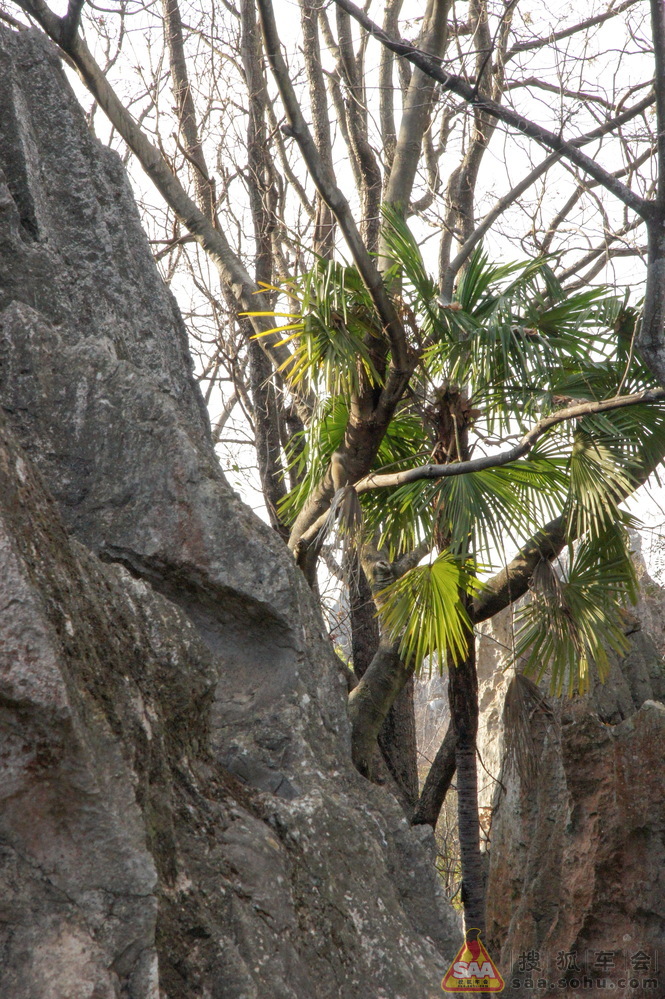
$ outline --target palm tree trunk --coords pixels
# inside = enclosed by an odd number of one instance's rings
[[[474,637],[471,633],[468,640],[466,654],[462,660],[449,668],[449,699],[451,715],[457,735],[455,758],[457,774],[458,809],[458,822],[462,875],[462,898],[464,909],[465,930],[475,928],[485,933],[485,884],[483,859],[480,850],[480,842],[476,758],[476,748],[479,710],[478,701],[478,687]]]

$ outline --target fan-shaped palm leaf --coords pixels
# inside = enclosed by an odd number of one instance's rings
[[[560,695],[565,688],[571,697],[577,689],[582,694],[588,689],[590,661],[595,662],[601,680],[606,678],[609,667],[608,650],[625,654],[628,643],[622,627],[621,608],[628,602],[634,602],[637,596],[635,572],[629,553],[627,536],[621,525],[613,524],[600,535],[582,540],[575,553],[570,551],[570,568],[563,578],[559,578],[550,562],[541,562],[534,573],[531,586],[531,599],[519,613],[520,626],[516,638],[516,658],[525,657],[525,672],[539,680],[551,668],[551,692]]]
[[[602,436],[589,434],[589,423],[584,430],[581,420],[576,432],[570,459],[570,493],[568,507],[569,531],[575,536],[582,536],[588,532],[596,538],[620,518],[618,504],[631,493],[635,485],[635,480],[628,468],[620,463],[616,455]]]
[[[461,596],[478,585],[456,558],[448,552],[444,552],[428,565],[413,569],[379,593],[379,611],[384,627],[394,641],[400,640],[400,654],[406,666],[411,665],[419,672],[426,658],[436,655],[441,665],[452,655],[453,661],[463,655],[471,624]]]
[[[307,382],[315,391],[348,397],[357,390],[362,377],[377,387],[382,381],[372,359],[371,341],[383,337],[382,327],[376,316],[372,301],[355,267],[342,265],[338,262],[319,259],[311,271],[298,281],[290,282],[288,288],[290,299],[300,303],[299,313],[262,312],[246,313],[250,316],[274,315],[289,318],[293,322],[262,332],[258,337],[276,333],[283,333],[282,343],[292,346],[291,357],[281,365],[280,371],[292,386]]]

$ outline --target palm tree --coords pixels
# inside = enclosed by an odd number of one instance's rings
[[[335,523],[347,549],[343,559],[356,648],[366,650],[355,658],[349,703],[356,765],[368,776],[375,774],[376,740],[389,709],[412,676],[424,668],[447,667],[457,782],[465,923],[484,929],[484,891],[479,839],[476,766],[478,704],[473,627],[475,602],[482,601],[483,576],[498,567],[507,541],[518,546],[546,520],[554,517],[568,555],[566,571],[555,562],[556,549],[537,564],[515,642],[515,655],[536,678],[551,664],[553,691],[583,691],[591,659],[603,675],[607,649],[623,647],[617,607],[636,594],[622,502],[659,461],[665,449],[665,407],[631,346],[638,314],[626,301],[599,288],[566,294],[545,259],[497,265],[478,247],[449,302],[442,302],[409,229],[397,213],[385,211],[385,249],[391,259],[385,280],[409,336],[409,349],[417,361],[393,417],[377,446],[371,474],[350,485],[338,471],[332,510],[316,526],[316,550]],[[381,369],[374,361],[372,342],[382,342],[382,325],[356,268],[319,259],[304,279],[279,289],[289,303],[280,331],[293,352],[281,373],[287,384],[318,399],[313,418],[291,450],[291,471],[295,484],[284,500],[279,515],[292,522],[329,467],[355,418],[354,401],[370,388],[381,389]],[[413,745],[382,747],[390,767],[390,754],[415,753]],[[381,629],[361,610],[370,598]],[[413,809],[413,795],[403,786],[402,800]],[[501,449],[514,438],[522,441],[506,455]]]

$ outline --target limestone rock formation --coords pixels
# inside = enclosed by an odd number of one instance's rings
[[[642,598],[624,621],[631,648],[623,659],[613,655],[611,672],[603,685],[594,676],[589,694],[572,700],[548,698],[549,713],[526,703],[524,721],[530,762],[514,749],[516,740],[503,711],[513,671],[503,669],[510,657],[512,613],[510,609],[483,626],[478,649],[479,697],[480,812],[488,858],[488,946],[508,982],[508,993],[519,998],[558,999],[562,994],[582,995],[605,988],[621,999],[665,995],[665,669],[660,651],[639,620],[662,622],[665,591],[649,578],[637,552]],[[419,689],[420,739],[430,739],[430,756],[445,734],[448,721],[446,678],[434,677]]]
[[[516,996],[555,999],[563,990],[610,988],[616,997],[665,995],[665,765],[665,668],[655,644],[631,616],[627,621],[631,647],[624,659],[615,658],[606,683],[593,682],[589,694],[569,701],[550,699],[550,713],[531,708],[525,721],[533,766],[527,768],[510,746],[510,731],[503,730],[503,757],[491,818],[488,900],[488,937]]]
[[[459,941],[459,923],[438,887],[426,835],[409,827],[392,797],[362,779],[351,766],[344,682],[308,590],[278,538],[243,506],[218,469],[178,310],[156,272],[120,160],[92,138],[54,52],[39,34],[0,29],[0,576],[0,740],[0,880],[2,892],[0,995],[18,999],[189,999],[193,997],[297,999],[412,999],[439,994],[439,980]]]

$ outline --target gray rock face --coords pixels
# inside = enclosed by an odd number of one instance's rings
[[[443,898],[433,870],[430,841],[409,828],[394,801],[350,767],[344,683],[310,594],[278,538],[243,506],[218,469],[178,310],[156,273],[120,161],[91,137],[54,54],[38,33],[0,30],[0,403],[4,417],[0,453],[0,739],[2,938],[0,996],[15,999],[192,999],[246,999],[269,995],[273,999],[410,999],[437,994],[444,969],[458,944],[458,920]]]
[[[602,685],[594,676],[588,695],[571,699],[549,699],[550,715],[528,705],[523,716],[532,765],[529,769],[511,748],[515,741],[506,725],[502,709],[510,676],[491,668],[491,660],[508,642],[508,618],[501,615],[481,640],[483,721],[481,751],[486,766],[500,777],[485,814],[489,821],[488,941],[510,984],[511,996],[545,999],[607,988],[617,997],[665,995],[665,765],[665,668],[657,647],[632,613],[624,618],[630,647],[623,659],[613,656],[610,674]],[[641,582],[651,604],[665,605],[665,593],[643,575]],[[635,610],[640,613],[645,596]]]

